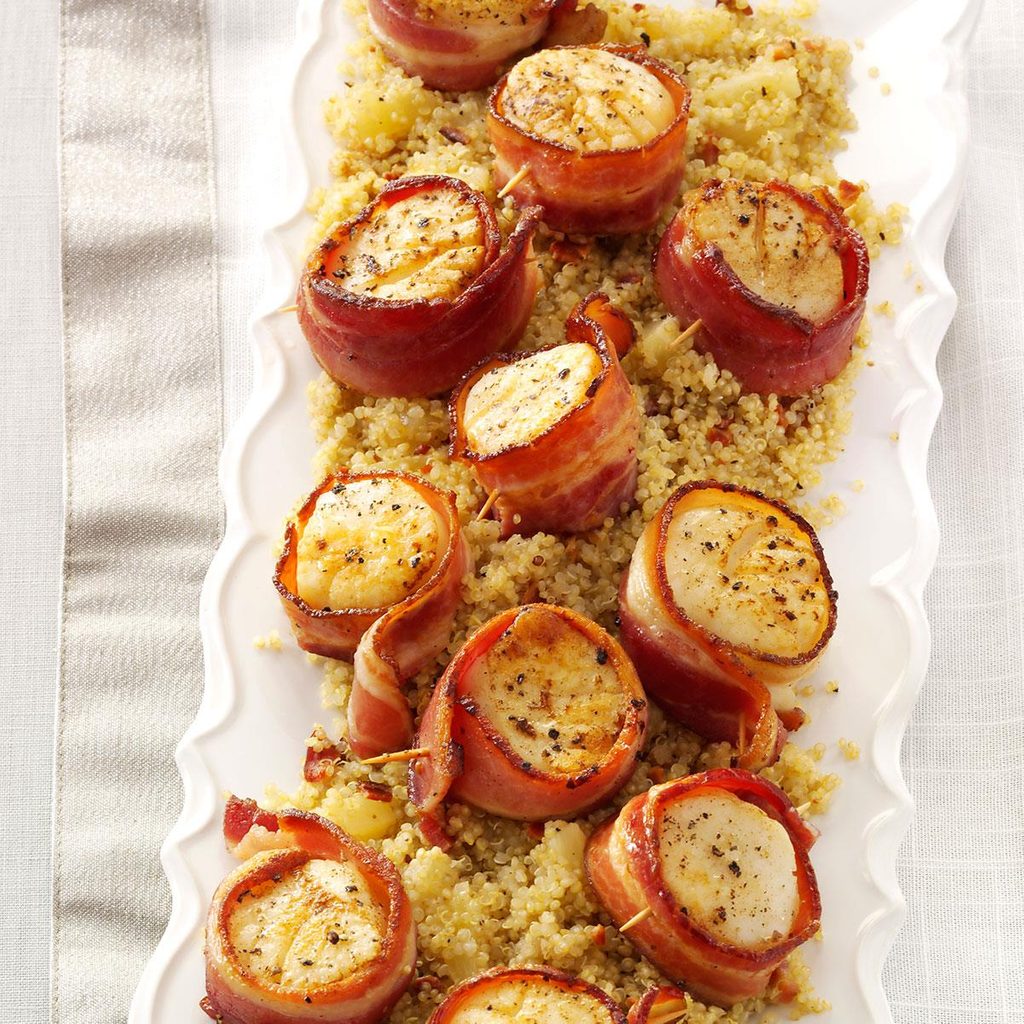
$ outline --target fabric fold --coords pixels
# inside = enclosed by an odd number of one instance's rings
[[[223,527],[216,467],[222,439],[221,348],[218,333],[206,7],[202,0],[120,3],[110,0],[63,0],[61,30],[62,251],[66,441],[66,507],[60,681],[56,734],[52,1018],[56,1024],[124,1021],[138,975],[165,927],[170,905],[158,851],[181,806],[181,790],[172,751],[197,710],[203,685],[198,616],[199,590]]]

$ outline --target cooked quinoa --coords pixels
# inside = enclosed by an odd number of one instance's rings
[[[653,245],[677,207],[672,206],[652,233],[615,240],[568,239],[542,229],[535,244],[543,284],[521,349],[563,341],[564,320],[583,295],[601,289],[634,320],[640,340],[623,362],[644,415],[636,505],[599,529],[565,539],[544,534],[500,540],[498,523],[474,518],[486,497],[468,468],[448,460],[448,417],[443,400],[376,399],[343,390],[323,375],[309,387],[310,413],[318,447],[312,471],[316,481],[337,468],[410,470],[455,493],[475,564],[447,651],[415,680],[409,696],[421,711],[442,668],[470,632],[503,609],[535,599],[572,607],[614,632],[617,586],[642,529],[674,489],[692,479],[711,478],[743,484],[794,504],[820,526],[843,512],[836,495],[810,501],[823,465],[840,455],[850,424],[853,386],[868,339],[864,325],[851,364],[836,380],[795,401],[744,394],[734,378],[678,338],[683,327],[661,307],[649,270]],[[373,768],[341,760],[328,780],[303,784],[297,793],[268,792],[268,806],[314,809],[383,851],[398,866],[413,905],[420,947],[419,978],[391,1016],[396,1024],[423,1022],[451,985],[496,965],[549,964],[595,983],[626,1006],[660,978],[598,906],[584,878],[582,849],[593,826],[651,784],[729,763],[731,748],[703,742],[653,708],[645,753],[628,785],[607,807],[581,820],[528,826],[456,804],[449,806],[448,829],[455,843],[447,853],[427,845],[418,831],[401,763]],[[855,124],[846,100],[847,44],[808,34],[813,0],[795,0],[786,11],[766,2],[749,15],[722,6],[681,10],[599,0],[610,17],[605,41],[643,45],[684,73],[692,93],[686,190],[711,177],[782,178],[805,190],[826,184],[852,199],[848,212],[873,254],[900,239],[903,209],[876,210],[866,189],[841,188],[832,161]],[[444,173],[462,177],[496,203],[505,233],[516,223],[513,204],[496,198],[485,122],[486,92],[447,96],[430,91],[389,63],[368,32],[362,3],[344,0],[361,34],[341,70],[344,88],[326,104],[326,119],[338,146],[331,168],[335,182],[312,198],[315,243],[336,223],[355,215],[389,180],[404,174]],[[806,815],[825,811],[839,778],[819,771],[824,745],[803,750],[791,742],[765,776],[783,787]],[[311,744],[316,750],[342,735],[353,668],[341,662],[313,658],[324,666],[323,700],[332,717]],[[783,989],[798,993],[787,1009],[797,1016],[828,1007],[811,992],[809,973],[796,953],[768,1002]],[[727,1011],[694,1003],[685,1019],[700,1024],[753,1021],[766,1004],[756,999]],[[391,787],[390,803],[369,797],[366,781]]]

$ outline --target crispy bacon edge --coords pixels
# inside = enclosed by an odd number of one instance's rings
[[[650,1024],[651,1020],[665,1024],[685,1024],[688,1010],[692,1003],[690,996],[681,989],[668,985],[650,987],[630,1009],[628,1015],[628,1024]]]
[[[804,822],[783,791],[768,781],[739,769],[718,769],[659,785],[631,800],[616,817],[601,824],[588,841],[585,854],[587,876],[601,903],[619,926],[647,907],[650,915],[629,929],[628,939],[670,979],[702,1001],[727,1007],[765,992],[774,971],[792,951],[819,931],[821,908],[820,894],[808,853],[818,833]],[[754,805],[785,828],[793,844],[796,861],[799,907],[790,933],[768,947],[752,950],[721,942],[691,921],[677,904],[664,879],[659,856],[658,838],[662,816],[668,804],[695,794],[702,789],[724,790]]]
[[[607,1012],[608,1024],[627,1024],[627,1017],[619,1005],[603,991],[580,978],[546,966],[516,968],[498,967],[485,972],[454,987],[428,1020],[428,1024],[448,1024],[459,1012],[467,999],[477,994],[480,989],[498,989],[506,982],[523,982],[560,988],[575,994],[587,996],[601,1005]]]
[[[358,474],[339,473],[329,476],[315,489],[286,528],[284,545],[273,579],[299,646],[305,651],[337,659],[354,658],[355,672],[348,707],[349,745],[357,756],[362,758],[406,747],[413,736],[412,714],[400,685],[436,657],[446,644],[460,599],[462,579],[472,570],[473,556],[460,528],[455,497],[420,478],[396,471]],[[308,605],[297,593],[297,550],[299,538],[321,495],[337,485],[382,477],[400,480],[416,489],[436,514],[441,528],[440,555],[430,576],[413,592],[391,607],[323,610]]]
[[[459,21],[458,16],[426,19],[419,14],[417,0],[367,0],[367,10],[371,30],[391,59],[409,74],[420,77],[425,86],[438,90],[457,92],[481,89],[494,84],[509,59],[530,49],[547,31],[552,10],[559,6],[559,0],[537,0],[528,6],[518,24],[498,27],[488,24],[475,27]]]
[[[415,747],[429,749],[432,754],[414,759],[409,766],[409,796],[423,815],[433,815],[448,795],[497,815],[525,821],[578,816],[605,802],[628,781],[643,743],[648,715],[646,695],[630,660],[620,645],[598,624],[568,608],[543,604],[519,606],[499,613],[470,636],[446,668],[421,721]],[[626,709],[622,727],[603,761],[574,776],[545,772],[522,761],[496,729],[478,710],[468,678],[475,664],[524,611],[535,608],[557,616],[580,633],[597,648],[605,650],[623,689]]]
[[[610,303],[606,295],[595,291],[579,302],[566,322],[566,342],[593,344],[603,368],[591,384],[584,400],[528,443],[513,445],[482,455],[470,449],[463,424],[466,401],[473,386],[485,373],[535,355],[536,351],[498,355],[473,369],[453,392],[448,406],[451,429],[450,456],[471,465],[479,482],[489,492],[498,491],[491,514],[501,522],[503,538],[516,533],[527,535],[541,531],[559,534],[588,530],[619,514],[623,504],[633,501],[637,476],[637,452],[642,424],[632,388],[618,360],[633,342],[634,330],[629,318]]]
[[[784,182],[772,180],[760,187],[762,196],[767,189],[783,193],[795,200],[829,232],[842,263],[845,301],[824,323],[814,324],[790,308],[769,303],[742,283],[714,242],[693,239],[689,226],[693,206],[708,199],[728,183],[709,180],[689,196],[662,236],[654,257],[654,277],[663,302],[684,324],[700,319],[703,326],[693,341],[700,352],[711,354],[719,367],[731,371],[749,391],[787,396],[801,395],[837,376],[849,361],[855,337],[865,312],[870,263],[865,241],[849,222],[841,206],[826,188],[807,194]]]
[[[711,481],[696,481],[677,489],[645,529],[619,586],[620,637],[650,697],[675,718],[707,739],[729,742],[738,748],[737,766],[755,771],[776,762],[787,737],[786,728],[774,708],[768,685],[795,680],[810,670],[824,651],[837,625],[837,596],[819,540],[809,523],[783,504],[743,487]],[[829,620],[816,645],[806,653],[792,658],[758,653],[728,642],[693,621],[675,604],[665,565],[665,550],[669,526],[678,505],[690,495],[707,489],[743,496],[771,506],[808,535],[821,568],[823,584],[829,596]],[[780,713],[793,729],[799,726],[804,716],[797,710]]]
[[[225,1024],[293,1024],[311,1020],[327,1024],[375,1024],[388,1014],[414,978],[416,958],[416,931],[410,904],[397,871],[387,858],[352,838],[331,822],[311,813],[288,809],[274,814],[260,811],[255,802],[231,796],[225,808],[225,837],[230,848],[246,861],[223,881],[213,898],[207,920],[205,953],[207,995],[200,1005],[210,1017]],[[300,992],[271,992],[239,964],[228,937],[231,912],[243,891],[314,859],[354,861],[373,895],[386,912],[380,956],[342,980]],[[253,866],[249,858],[261,850],[276,851]]]
[[[487,125],[496,153],[494,170],[497,187],[502,188],[524,167],[530,171],[510,191],[518,206],[540,205],[544,219],[551,228],[571,234],[618,235],[647,231],[655,225],[662,210],[677,195],[686,165],[686,135],[691,93],[680,75],[667,64],[651,56],[643,46],[604,45],[600,48],[639,65],[654,75],[671,95],[676,107],[676,117],[664,131],[643,146],[620,150],[581,153],[520,127],[506,117],[502,104],[507,75],[496,85],[489,99]]]
[[[379,396],[419,397],[447,392],[473,364],[497,351],[513,348],[522,335],[531,314],[539,280],[536,268],[529,259],[540,213],[536,208],[524,210],[504,249],[493,209],[484,196],[459,179],[443,175],[404,177],[385,186],[376,198],[353,219],[335,228],[308,258],[297,293],[298,321],[317,362],[335,382],[363,393]],[[483,270],[457,298],[390,300],[347,291],[331,276],[333,254],[383,204],[395,204],[415,194],[444,189],[455,191],[464,202],[474,204],[485,234]]]

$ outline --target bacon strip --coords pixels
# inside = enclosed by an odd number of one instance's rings
[[[299,323],[318,363],[336,383],[370,395],[414,397],[447,392],[473,364],[497,351],[512,348],[522,336],[531,313],[538,285],[537,271],[529,260],[540,211],[526,209],[502,252],[500,231],[493,211],[484,196],[459,179],[440,175],[402,178],[385,186],[375,200],[352,220],[334,230],[309,257],[301,279],[297,299]],[[347,291],[333,276],[335,265],[355,229],[371,220],[376,208],[434,190],[452,190],[475,208],[486,239],[483,269],[457,298],[389,299]]]
[[[675,511],[694,493],[717,490],[732,494],[745,494],[742,488],[710,481],[691,483],[676,491],[645,529],[620,584],[619,603],[622,642],[650,696],[672,716],[707,739],[729,742],[738,748],[737,765],[754,771],[776,762],[786,739],[787,731],[773,705],[769,685],[784,684],[805,674],[818,661],[835,629],[836,608],[832,582],[816,536],[807,522],[781,504],[749,491],[752,497],[773,507],[804,529],[815,547],[830,602],[828,622],[815,648],[799,657],[785,658],[762,654],[732,644],[691,620],[675,602],[665,568],[666,537]],[[801,715],[784,712],[794,725],[799,725]]]
[[[517,992],[523,996],[525,988],[533,990],[529,1005],[537,1007],[537,1020],[567,1020],[605,1021],[609,1024],[628,1024],[626,1015],[615,1001],[600,989],[576,977],[548,967],[506,968],[499,967],[488,971],[453,988],[444,1001],[429,1018],[428,1024],[455,1024],[471,1018],[490,1003],[511,1008],[522,1004],[522,998],[515,998]],[[549,1003],[550,1011],[545,1013],[544,1003]]]
[[[602,294],[595,291],[579,302],[565,325],[567,342],[593,344],[601,360],[602,370],[591,385],[587,398],[545,431],[525,444],[511,445],[494,453],[480,454],[470,449],[463,422],[467,399],[474,384],[488,372],[536,354],[528,351],[496,356],[467,375],[450,399],[451,457],[471,464],[478,480],[488,492],[498,492],[491,514],[501,522],[503,538],[516,533],[527,535],[542,531],[560,534],[583,531],[601,525],[606,518],[618,515],[623,504],[632,501],[636,486],[640,417],[632,390],[618,360],[634,339],[632,323]]]
[[[555,6],[550,19],[550,24],[541,44],[544,47],[571,45],[575,46],[596,44],[600,42],[604,35],[608,24],[608,14],[593,3],[587,3],[584,7],[580,7],[578,0],[560,0]]]
[[[459,10],[459,4],[435,2],[424,15],[422,0],[368,0],[367,9],[371,30],[392,60],[410,75],[419,76],[428,88],[457,92],[484,88],[494,83],[508,60],[536,44],[547,30],[551,11],[558,5],[558,0],[536,0],[522,3],[522,11],[504,18],[474,19]]]
[[[234,846],[249,859],[225,879],[213,897],[207,921],[205,954],[207,995],[201,1006],[210,1017],[225,1024],[299,1024],[304,1021],[325,1024],[375,1024],[388,1014],[413,979],[417,954],[415,926],[409,901],[395,867],[382,855],[353,839],[332,823],[316,815],[289,809],[273,815],[257,811],[255,803],[230,797],[225,814],[225,833],[230,845],[238,835],[239,823],[251,812],[257,821],[272,819],[275,829],[257,826],[253,843],[247,833]],[[249,891],[317,859],[347,862],[356,867],[385,917],[380,955],[340,980],[303,989],[293,986],[271,986],[245,968],[232,942],[229,926],[233,910]]]
[[[333,777],[337,765],[345,759],[344,744],[331,742],[322,726],[316,724],[307,743],[303,769],[303,777],[308,782],[322,782]]]
[[[629,780],[644,738],[647,722],[647,700],[631,663],[619,644],[599,625],[567,608],[547,605],[529,605],[510,609],[489,620],[464,643],[437,684],[420,726],[415,747],[430,749],[430,756],[419,757],[409,764],[409,796],[423,814],[432,815],[447,796],[502,816],[528,821],[577,816],[606,801]],[[524,611],[555,617],[582,635],[602,657],[601,664],[612,664],[623,693],[623,719],[618,733],[603,759],[577,774],[567,775],[524,762],[479,706],[478,686],[486,683],[481,672],[474,671],[494,644],[508,634]],[[521,722],[528,729],[537,713],[524,705]],[[567,726],[556,739],[566,744],[572,742]],[[585,681],[586,666],[580,665],[580,682]],[[544,660],[544,651],[537,650],[536,659]]]
[[[719,367],[731,371],[749,391],[790,396],[798,396],[836,377],[849,361],[855,336],[865,313],[869,274],[869,259],[865,243],[849,223],[842,208],[826,189],[807,194],[784,182],[774,180],[758,187],[762,206],[772,192],[797,202],[811,221],[827,232],[842,263],[844,302],[824,322],[814,323],[787,306],[774,305],[745,286],[715,243],[697,238],[691,227],[695,208],[734,182],[710,181],[692,192],[663,235],[654,259],[655,279],[664,304],[685,324],[700,319],[702,328],[693,341],[699,352],[711,354]]]
[[[359,758],[367,757],[407,747],[413,736],[412,713],[400,686],[437,656],[446,645],[461,594],[461,581],[472,568],[472,554],[460,528],[455,496],[415,476],[393,472],[369,474],[337,473],[325,479],[307,500],[286,529],[284,546],[273,579],[301,649],[337,659],[354,658],[355,672],[348,708],[349,746]],[[298,540],[320,497],[334,486],[375,477],[397,478],[416,489],[436,513],[440,531],[439,556],[431,573],[409,596],[391,607],[335,609],[328,610],[311,607],[297,593]]]
[[[648,989],[630,1009],[628,1015],[628,1024],[677,1024],[686,1024],[688,1009],[693,1003],[688,994],[673,986],[664,985]]]
[[[779,787],[746,771],[720,769],[658,785],[630,801],[617,817],[602,824],[589,839],[585,856],[587,875],[600,900],[619,926],[649,907],[649,915],[629,929],[628,936],[635,946],[669,978],[701,1000],[727,1007],[765,992],[774,970],[794,949],[818,932],[821,910],[820,896],[808,853],[818,835],[801,818]],[[753,949],[724,944],[693,922],[674,899],[664,878],[658,839],[662,817],[669,806],[708,789],[726,791],[755,806],[786,828],[795,854],[799,906],[790,932],[768,945]],[[636,1024],[646,1020],[641,1010]]]
[[[253,799],[242,799],[230,794],[226,803],[223,821],[223,833],[228,851],[242,859],[257,851],[253,847],[247,854],[244,849],[240,856],[237,852],[247,837],[259,837],[261,842],[269,839],[269,834],[279,831],[278,818],[274,813],[262,811]]]
[[[571,234],[616,235],[646,231],[653,227],[665,206],[676,196],[687,164],[685,145],[691,92],[681,77],[670,66],[649,55],[643,46],[606,45],[600,48],[639,65],[654,75],[671,95],[677,109],[674,121],[660,134],[640,147],[596,152],[580,152],[519,127],[504,114],[502,101],[507,78],[500,80],[490,96],[487,125],[496,153],[494,172],[497,186],[501,189],[525,167],[529,172],[510,191],[518,206],[541,206],[545,222],[552,228]]]

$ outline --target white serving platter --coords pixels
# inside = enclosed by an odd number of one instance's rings
[[[821,0],[816,28],[864,45],[854,49],[852,104],[861,126],[839,161],[840,172],[852,180],[868,179],[878,205],[898,200],[911,208],[907,240],[875,263],[869,306],[889,299],[899,313],[894,320],[875,318],[869,366],[858,379],[854,426],[844,455],[828,468],[817,496],[840,493],[849,511],[820,534],[841,595],[839,629],[816,678],[841,680],[839,695],[818,694],[809,705],[814,722],[797,737],[801,745],[824,741],[830,748],[823,767],[839,772],[844,780],[827,815],[816,820],[823,833],[813,857],[822,889],[824,941],[805,947],[817,991],[834,1005],[819,1024],[884,1024],[892,1019],[881,983],[882,964],[905,914],[895,872],[897,848],[910,822],[911,804],[898,767],[901,737],[926,669],[930,643],[921,594],[934,562],[939,537],[926,479],[927,450],[942,400],[934,360],[957,303],[943,270],[946,243],[959,201],[968,141],[967,109],[961,86],[964,51],[982,0]],[[298,0],[295,83],[281,131],[288,164],[282,210],[288,218],[266,234],[267,288],[252,325],[255,390],[222,455],[221,485],[227,510],[227,531],[206,578],[200,611],[205,657],[205,688],[200,711],[176,752],[184,787],[184,808],[161,853],[174,900],[170,922],[140,981],[130,1012],[129,1024],[201,1024],[209,1019],[198,1008],[203,988],[202,927],[210,895],[232,865],[219,832],[225,791],[259,797],[269,781],[292,789],[299,781],[304,743],[312,722],[331,718],[320,706],[319,674],[289,642],[281,654],[257,651],[252,638],[274,627],[289,635],[270,580],[272,544],[295,497],[311,490],[310,458],[314,449],[305,408],[305,385],[317,371],[293,319],[273,312],[292,299],[311,224],[303,208],[312,186],[325,183],[332,146],[321,118],[322,101],[337,88],[337,66],[353,30],[336,0]],[[845,761],[835,747],[840,736],[860,744],[861,760]],[[867,484],[861,493],[849,488],[856,479]],[[674,0],[680,7],[712,0]]]

